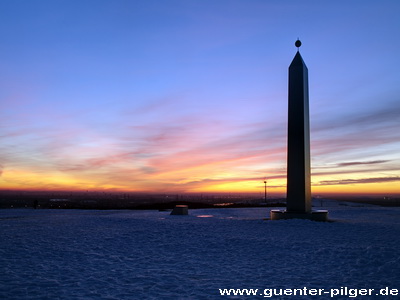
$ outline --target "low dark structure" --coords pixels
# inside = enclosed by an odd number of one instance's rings
[[[172,212],[171,211],[171,215],[188,215],[188,206],[186,205],[176,205]]]

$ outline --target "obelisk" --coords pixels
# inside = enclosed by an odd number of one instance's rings
[[[297,48],[297,52],[289,67],[288,98],[288,126],[287,149],[287,197],[286,210],[271,210],[270,217],[271,220],[287,219],[297,218],[323,221],[327,220],[328,211],[324,210],[312,211],[311,194],[310,151],[309,101],[308,84],[308,70],[299,51],[301,44],[300,39],[294,43]]]
[[[294,58],[289,67],[288,98],[288,126],[287,149],[287,212],[307,213],[311,212],[311,192],[310,169],[310,140],[309,117],[308,69],[304,62],[298,50]],[[295,45],[299,48],[302,44],[298,39]]]

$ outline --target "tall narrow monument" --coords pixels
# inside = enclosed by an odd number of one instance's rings
[[[300,54],[299,49],[301,43],[298,39],[295,44],[298,50],[289,67],[288,100],[288,132],[287,155],[287,207],[286,211],[274,210],[271,211],[271,220],[279,219],[302,218],[316,220],[327,220],[327,211],[312,211],[311,195],[310,152],[309,105],[308,80],[308,70]]]

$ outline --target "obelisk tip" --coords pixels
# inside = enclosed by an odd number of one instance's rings
[[[300,40],[298,38],[295,43],[295,45],[299,50],[299,48],[302,44]]]

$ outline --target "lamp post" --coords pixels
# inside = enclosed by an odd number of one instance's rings
[[[267,182],[268,181],[264,180],[265,190],[265,203],[267,203]]]

